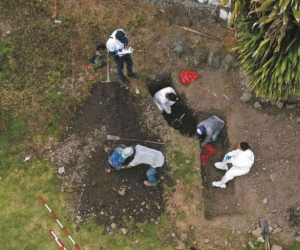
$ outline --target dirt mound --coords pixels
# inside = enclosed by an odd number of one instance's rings
[[[149,166],[141,165],[133,168],[120,171],[116,171],[109,166],[107,159],[107,153],[104,151],[105,147],[114,148],[120,144],[135,145],[141,142],[115,141],[106,141],[106,135],[117,135],[121,137],[154,141],[158,141],[158,137],[146,127],[142,119],[143,105],[140,105],[141,98],[131,93],[129,89],[116,82],[114,83],[99,83],[92,91],[92,97],[78,110],[77,115],[64,136],[64,140],[52,159],[58,162],[64,163],[65,173],[59,177],[69,185],[75,187],[76,193],[74,201],[76,206],[76,213],[84,219],[91,215],[95,216],[98,223],[102,225],[111,225],[111,223],[122,224],[123,218],[132,219],[137,222],[150,221],[156,221],[164,209],[164,203],[162,186],[166,179],[162,178],[165,166],[158,171],[158,177],[160,184],[156,187],[147,187],[142,183],[146,178],[146,172]],[[141,143],[149,147],[161,150],[162,146],[154,144]],[[58,168],[63,164],[58,164]]]

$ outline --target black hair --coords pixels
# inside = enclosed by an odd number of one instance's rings
[[[244,151],[248,149],[250,149],[250,148],[249,144],[245,142],[241,142],[240,145],[241,149]]]
[[[173,93],[168,93],[168,99],[175,102],[176,100],[177,102],[177,95]]]

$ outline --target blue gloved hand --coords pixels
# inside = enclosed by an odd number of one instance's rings
[[[226,161],[230,160],[232,157],[233,156],[227,155],[225,157]]]

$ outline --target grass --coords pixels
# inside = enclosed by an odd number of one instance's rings
[[[74,216],[68,207],[68,195],[60,192],[59,186],[60,184],[54,173],[52,164],[46,161],[39,159],[33,158],[25,162],[20,157],[14,156],[6,160],[9,168],[1,168],[0,174],[4,179],[1,181],[0,190],[1,201],[0,206],[1,215],[0,232],[5,232],[5,237],[0,237],[1,249],[57,249],[56,243],[49,234],[49,230],[53,230],[69,250],[73,248],[72,244],[47,209],[39,199],[39,194],[43,197],[48,205],[69,232],[74,240],[80,245],[82,249],[97,249],[101,246],[105,249],[135,249],[135,246],[142,250],[151,248],[156,249],[174,249],[171,244],[157,237],[165,233],[165,228],[169,223],[167,219],[158,225],[145,222],[137,225],[138,231],[134,230],[133,224],[128,223],[129,233],[125,237],[120,230],[115,234],[102,234],[106,229],[97,226],[92,217],[88,222],[80,224],[80,230],[76,232],[76,224],[73,219]]]
[[[192,139],[185,143],[179,140],[183,139],[178,138],[177,141],[173,142],[170,146],[168,150],[171,156],[171,161],[170,165],[172,166],[172,173],[171,177],[174,181],[178,180],[180,181],[184,181],[186,185],[193,186],[198,185],[200,176],[199,167],[199,160],[200,150],[199,146],[197,142],[192,140]]]

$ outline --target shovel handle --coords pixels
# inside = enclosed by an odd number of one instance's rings
[[[179,118],[180,122],[185,115],[185,112],[180,118],[180,120]]]

